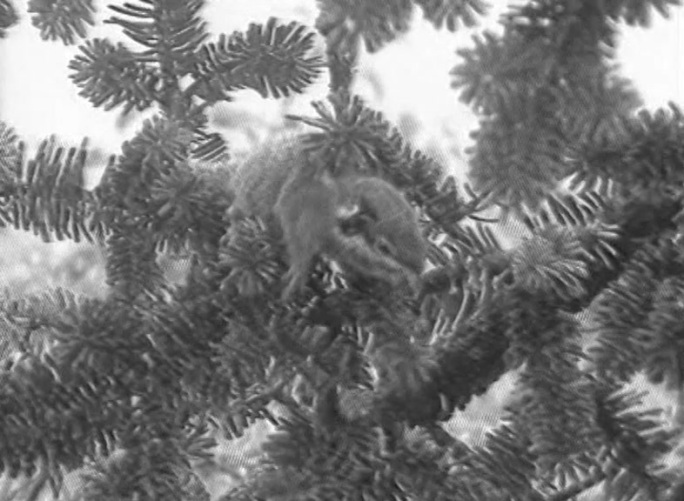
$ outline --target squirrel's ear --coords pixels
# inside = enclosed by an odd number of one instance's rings
[[[342,205],[336,208],[335,214],[337,221],[343,221],[353,219],[359,216],[361,212],[360,206],[356,204],[348,204],[346,205]]]

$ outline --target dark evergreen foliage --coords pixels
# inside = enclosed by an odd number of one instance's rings
[[[12,26],[17,23],[18,19],[19,19],[16,11],[12,3],[8,0],[0,0],[0,38],[6,37],[6,30]]]
[[[314,54],[315,32],[299,23],[268,20],[211,42],[200,15],[204,0],[137,0],[114,6],[111,20],[135,44],[125,45],[99,39],[85,41],[68,69],[82,96],[98,108],[158,111],[107,165],[99,185],[87,190],[82,177],[89,145],[64,149],[48,138],[30,159],[12,128],[0,123],[0,223],[38,234],[45,240],[87,240],[105,246],[108,293],[100,298],[80,297],[62,288],[27,297],[4,296],[0,304],[6,356],[0,371],[0,470],[43,478],[59,491],[63,470],[89,466],[84,500],[208,500],[191,462],[210,453],[213,429],[238,438],[255,421],[268,418],[278,429],[263,446],[264,460],[222,500],[367,500],[562,501],[602,484],[605,499],[676,501],[684,480],[663,474],[660,465],[676,445],[677,433],[660,416],[639,406],[642,398],[624,387],[637,372],[682,391],[684,290],[684,259],[681,233],[684,118],[679,108],[638,113],[639,95],[613,68],[617,21],[647,26],[653,8],[662,14],[678,0],[533,0],[506,13],[503,35],[482,34],[452,73],[459,96],[482,116],[469,157],[472,185],[460,190],[433,159],[409,146],[390,122],[349,91],[360,45],[375,52],[407,30],[414,7],[437,27],[471,26],[487,9],[481,0],[320,0],[316,27],[327,43],[327,61]],[[281,302],[281,280],[286,268],[283,243],[261,220],[248,219],[232,227],[224,216],[233,199],[223,174],[198,168],[198,161],[226,162],[230,147],[209,124],[206,111],[247,87],[270,99],[303,92],[326,68],[332,79],[329,99],[314,103],[312,116],[289,117],[309,127],[304,146],[334,173],[353,164],[363,171],[382,174],[407,193],[431,242],[421,295],[414,298],[374,283],[349,283],[320,261],[303,293],[291,302]],[[503,420],[480,445],[467,446],[440,426],[505,374],[518,370],[517,393]],[[43,38],[73,43],[93,21],[92,1],[31,0],[29,9]],[[519,220],[527,238],[512,250],[504,250],[482,212],[498,209],[502,216]],[[187,281],[171,285],[157,262],[161,252],[192,255]],[[595,332],[591,349],[584,349],[586,330],[576,313],[590,312]],[[0,0],[0,31],[17,18],[8,1]],[[282,417],[271,414],[273,400],[288,409]]]
[[[92,0],[30,0],[28,11],[33,14],[31,19],[34,26],[39,29],[41,38],[45,40],[59,40],[67,46],[76,43],[77,39],[84,38],[87,33],[86,25],[94,25],[94,6]]]

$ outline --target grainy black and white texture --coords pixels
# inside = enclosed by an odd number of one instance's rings
[[[0,0],[0,280],[0,499],[12,500],[532,500],[679,500],[683,489],[681,455],[684,277],[682,229],[684,134],[681,94],[665,106],[632,75],[653,73],[645,60],[620,56],[634,33],[664,33],[660,27],[683,20],[680,0],[532,0],[487,4],[482,0],[327,0],[292,2],[177,0],[102,2],[91,0]],[[302,203],[272,203],[234,219],[235,210],[258,205],[265,175],[236,179],[245,168],[270,169],[263,148],[282,133],[297,139],[297,154],[279,166],[285,177],[303,161],[317,183],[288,194]],[[410,287],[398,287],[390,275],[406,268],[422,272]],[[304,239],[319,234],[334,235],[342,247],[310,247]],[[429,103],[437,80],[448,99],[442,108]],[[650,61],[667,60],[672,48],[651,46]],[[305,229],[282,232],[285,210]],[[416,34],[432,41],[421,54],[409,46]],[[393,52],[399,55],[385,72],[372,65]],[[350,178],[381,179],[379,184],[339,184]],[[295,263],[298,285],[284,295]],[[401,94],[414,108],[391,107]],[[406,227],[410,238],[389,238]],[[367,250],[361,267],[353,252]]]

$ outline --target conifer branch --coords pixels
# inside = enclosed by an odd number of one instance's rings
[[[40,30],[40,35],[43,40],[59,40],[66,45],[70,45],[76,43],[77,38],[84,38],[88,34],[86,25],[95,26],[94,18],[95,8],[92,0],[29,0],[28,12],[33,14],[32,19],[32,24]]]
[[[10,0],[0,0],[0,40],[6,36],[6,30],[7,30],[17,23],[19,19],[16,10]]]

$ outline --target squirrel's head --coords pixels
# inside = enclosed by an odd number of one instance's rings
[[[356,179],[352,192],[356,195],[344,205],[338,208],[337,217],[339,228],[347,243],[347,254],[338,257],[344,267],[364,276],[374,277],[396,286],[403,284],[415,288],[425,263],[426,243],[422,235],[415,212],[402,193],[388,183],[378,178],[368,178]]]

